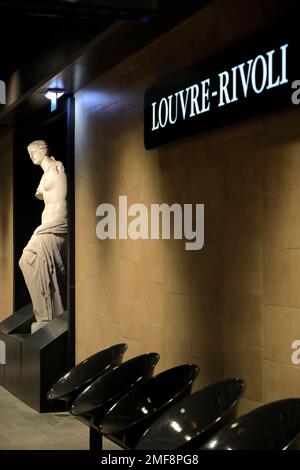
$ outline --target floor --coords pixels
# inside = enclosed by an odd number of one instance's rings
[[[0,387],[0,450],[84,450],[88,449],[88,428],[83,424],[67,413],[48,413],[40,414],[29,407]],[[114,444],[104,439],[104,449],[113,450],[119,449]]]

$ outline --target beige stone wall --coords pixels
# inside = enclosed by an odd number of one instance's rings
[[[12,134],[9,134],[4,137],[0,137],[0,300],[0,321],[12,313],[13,301],[13,214],[12,162]]]
[[[291,341],[300,338],[300,232],[298,203],[300,182],[300,111],[282,111],[201,135],[152,151],[145,151],[143,143],[143,97],[145,89],[163,77],[240,40],[277,15],[285,2],[233,0],[214,2],[196,15],[92,83],[76,95],[76,349],[78,361],[100,349],[120,341],[129,343],[128,357],[153,350],[161,353],[160,370],[188,361],[196,362],[201,368],[197,387],[226,376],[239,375],[246,379],[248,386],[241,412],[278,397],[299,394],[299,367],[291,365]],[[128,195],[128,203],[141,202],[147,205],[157,202],[205,203],[205,246],[200,252],[186,252],[181,241],[115,240],[101,241],[96,238],[96,207],[103,202],[117,203],[119,195]]]

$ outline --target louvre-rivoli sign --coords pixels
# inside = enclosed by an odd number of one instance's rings
[[[291,82],[300,77],[300,69],[297,78],[297,45],[290,32],[282,26],[261,34],[204,61],[154,87],[148,89],[145,93],[145,147],[149,149],[256,115],[262,113],[273,110],[283,105],[291,103]]]

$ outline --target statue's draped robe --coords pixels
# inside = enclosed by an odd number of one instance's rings
[[[67,221],[64,219],[40,225],[34,232],[26,247],[24,248],[23,253],[19,261],[19,265],[21,269],[32,300],[34,313],[37,322],[42,322],[51,320],[62,313],[66,307],[66,287],[67,281],[66,277],[67,231]]]

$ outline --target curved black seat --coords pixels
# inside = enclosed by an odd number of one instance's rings
[[[90,448],[101,449],[101,433],[99,427],[99,422],[107,411],[124,395],[130,390],[142,382],[152,377],[154,369],[160,357],[158,353],[148,353],[133,358],[114,368],[98,378],[83,391],[73,402],[70,409],[71,413],[79,418],[90,426]],[[97,430],[96,434],[93,430]]]
[[[278,450],[299,449],[300,445],[300,398],[291,398],[269,403],[258,408],[240,417],[233,423],[224,427],[199,449],[203,450]]]
[[[164,450],[181,450],[196,449],[216,432],[220,428],[235,418],[238,404],[245,390],[246,384],[241,378],[234,378],[220,381],[210,385],[200,390],[185,398],[161,415],[144,434],[136,445],[135,449]]]
[[[197,376],[199,371],[196,365],[190,364],[185,364],[167,370],[150,379],[143,383],[123,397],[118,402],[103,418],[100,425],[102,434],[127,449],[133,449],[139,438],[158,416],[175,403],[190,393],[193,382]]]
[[[91,383],[100,376],[109,370],[121,364],[123,356],[127,349],[127,344],[120,344],[114,345],[104,350],[102,350],[82,361],[65,374],[54,384],[52,386],[47,395],[48,400],[53,400],[58,399],[67,401],[69,406],[72,400],[77,396]]]

